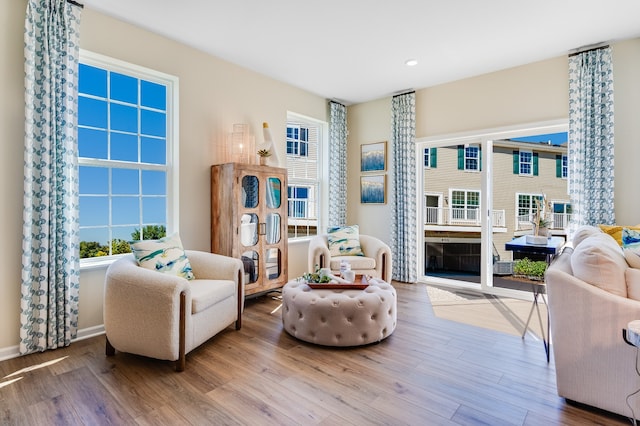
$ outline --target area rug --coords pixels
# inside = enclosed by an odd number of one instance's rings
[[[531,301],[521,300],[487,295],[469,290],[456,290],[428,285],[426,287],[432,306],[434,314],[439,318],[519,336],[523,333],[525,324],[532,305]],[[536,312],[534,311],[527,334],[536,339],[541,339],[541,328]],[[547,326],[546,307],[542,301],[539,305],[545,331]]]

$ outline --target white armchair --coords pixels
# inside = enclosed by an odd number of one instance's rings
[[[340,271],[340,264],[343,259],[349,262],[353,271],[358,274],[370,275],[381,279],[389,283],[391,282],[392,268],[392,259],[390,247],[382,241],[372,236],[359,234],[359,240],[364,256],[334,256],[332,257],[328,246],[327,235],[319,235],[312,238],[309,243],[308,260],[308,270],[313,271],[316,265],[321,268],[329,267],[334,274]]]
[[[133,255],[128,255],[111,264],[106,273],[104,304],[104,323],[106,334],[106,355],[114,355],[116,350],[164,360],[176,361],[176,370],[181,371],[185,369],[186,354],[235,322],[235,329],[240,329],[244,298],[243,264],[239,259],[206,252],[185,250],[196,279],[191,280],[139,267]]]

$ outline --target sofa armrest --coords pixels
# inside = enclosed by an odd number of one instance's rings
[[[377,238],[367,235],[360,235],[360,244],[364,254],[368,257],[374,258],[376,263],[376,270],[378,270],[380,274],[380,278],[387,282],[391,282],[392,268],[392,256],[390,247],[385,243]]]
[[[315,270],[316,265],[320,268],[329,267],[331,258],[330,252],[328,248],[327,239],[326,234],[313,237],[309,242],[308,255],[308,271],[311,272]]]

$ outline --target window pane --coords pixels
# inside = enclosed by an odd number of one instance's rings
[[[136,135],[125,134],[113,132],[111,134],[111,159],[114,160],[125,161],[138,162],[138,152],[137,141],[138,139]]]
[[[105,159],[107,159],[108,152],[107,137],[107,132],[103,130],[96,130],[84,128],[78,128],[78,143],[79,157]]]
[[[78,97],[78,125],[83,126],[96,127],[106,129],[107,127],[107,104],[105,101],[92,99],[81,96]]]
[[[147,107],[163,110],[166,110],[166,87],[162,85],[142,80],[141,83],[141,105]]]
[[[141,110],[141,133],[147,135],[162,137],[166,137],[166,116],[165,114],[147,110]]]
[[[134,224],[139,223],[139,218],[140,214],[139,209],[139,201],[138,197],[114,197],[112,200],[112,224],[117,225]]]
[[[108,194],[108,169],[103,167],[99,167],[79,166],[79,192],[83,195],[104,195]]]
[[[166,197],[143,197],[142,201],[143,213],[142,221],[146,224],[148,223],[159,224],[165,224],[166,220]]]
[[[109,208],[108,197],[100,197],[80,196],[80,226],[87,226],[108,225]]]
[[[166,173],[158,171],[142,171],[142,195],[166,195]]]
[[[113,238],[125,241],[129,241],[133,240],[132,234],[135,232],[136,226],[121,226],[112,228]]]
[[[79,80],[78,82],[79,92],[105,98],[107,95],[107,72],[108,71],[84,64],[79,64]]]
[[[110,90],[110,98],[113,99],[134,104],[138,104],[138,79],[111,71],[110,78],[111,83]]]
[[[106,227],[98,227],[96,228],[81,228],[80,233],[81,257],[94,257],[90,252],[88,256],[82,256],[83,250],[83,246],[82,242],[93,243],[93,242],[98,243],[98,245],[92,244],[87,244],[91,246],[90,250],[93,251],[92,252],[99,249],[99,246],[106,246],[109,239],[109,229]],[[103,250],[104,254],[100,255],[109,255],[104,248]]]
[[[139,187],[138,178],[139,174],[138,170],[122,169],[113,169],[112,170],[112,194],[139,194]]]
[[[147,163],[158,164],[166,164],[166,139],[160,139],[141,137],[141,162]]]
[[[133,107],[116,104],[111,104],[111,129],[134,133],[138,133],[138,128],[137,109]]]

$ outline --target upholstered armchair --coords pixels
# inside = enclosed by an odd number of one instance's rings
[[[116,350],[164,360],[176,361],[176,370],[181,371],[185,369],[186,354],[235,322],[235,328],[240,329],[244,298],[243,266],[241,260],[207,252],[184,250],[196,279],[191,280],[139,267],[133,255],[128,255],[112,263],[106,272],[104,303],[104,323],[106,334],[106,355],[114,355]]]
[[[313,271],[316,265],[321,268],[330,268],[333,274],[340,271],[340,265],[342,260],[349,262],[353,271],[358,274],[370,275],[381,279],[389,283],[391,282],[392,268],[392,259],[390,247],[382,241],[372,236],[359,234],[360,247],[365,256],[332,256],[328,244],[328,235],[319,235],[312,238],[309,243],[308,260],[308,270]]]

